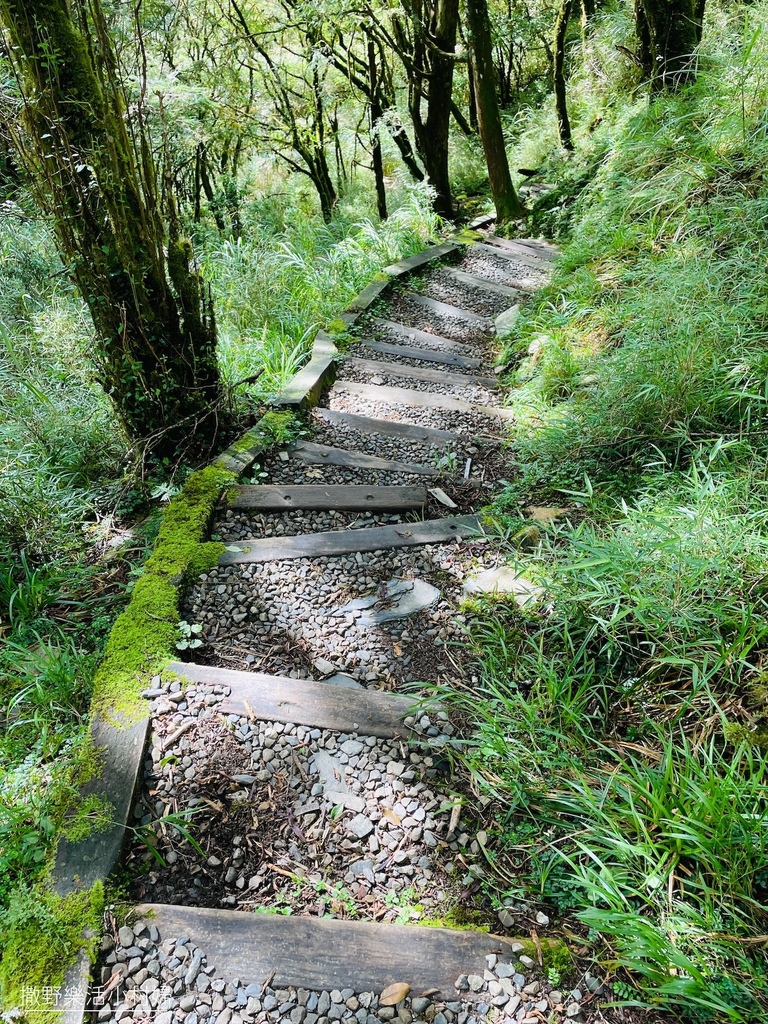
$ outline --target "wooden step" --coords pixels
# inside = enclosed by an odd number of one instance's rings
[[[235,497],[229,501],[232,508],[274,511],[290,509],[359,511],[364,510],[408,510],[421,508],[426,502],[426,488],[416,485],[404,486],[333,485],[242,485],[234,488]]]
[[[457,433],[441,429],[365,416],[319,407],[314,410],[314,416],[324,419],[329,424],[349,428],[364,434],[376,434],[399,437],[421,444],[428,444],[435,447],[457,444],[466,439]]]
[[[400,323],[374,317],[373,324],[400,338],[425,346],[430,346],[445,351],[468,355],[478,351],[477,346],[463,344],[426,331],[420,330]]]
[[[492,293],[501,295],[513,299],[518,298],[524,294],[521,290],[510,286],[490,281],[486,279],[466,272],[458,268],[451,267],[441,268],[460,282]]]
[[[483,533],[480,516],[465,516],[350,530],[342,530],[286,537],[255,539],[229,544],[219,559],[219,566],[243,563],[258,563],[275,560],[329,556],[390,549],[454,541]]]
[[[306,725],[338,732],[350,732],[387,738],[406,737],[409,731],[402,720],[413,712],[415,699],[372,689],[348,689],[323,682],[239,671],[190,663],[172,662],[167,668],[190,682],[230,688],[230,695],[216,706],[223,712],[253,716],[260,720]]]
[[[557,257],[558,253],[554,246],[547,249],[539,243],[539,244],[519,239],[508,239],[493,235],[485,235],[487,242],[494,245],[538,261],[539,266],[542,261],[551,262]]]
[[[352,451],[346,449],[303,441],[299,441],[290,450],[289,454],[292,459],[306,465],[333,465],[352,468],[359,468],[398,473],[408,473],[416,475],[429,476],[438,476],[440,471],[430,466],[385,459],[362,452]]]
[[[137,916],[147,918],[158,928],[162,940],[186,934],[218,970],[218,976],[239,978],[242,985],[262,985],[269,977],[271,986],[327,990],[350,988],[358,992],[380,992],[394,981],[409,984],[414,995],[436,989],[447,999],[456,998],[454,983],[461,974],[483,975],[486,954],[497,953],[505,961],[513,962],[520,947],[516,940],[471,929],[465,930],[256,913],[146,903],[137,908]]]
[[[426,308],[432,313],[476,323],[487,324],[491,322],[488,317],[473,312],[429,297],[417,292],[408,290],[403,293],[405,298]]]
[[[383,386],[346,381],[337,381],[330,394],[330,400],[336,394],[343,393],[354,395],[366,401],[405,405],[411,407],[432,408],[476,414],[505,420],[514,418],[513,412],[508,409],[472,403],[465,400],[446,395],[388,386]]]
[[[379,353],[405,359],[413,359],[466,368],[478,368],[483,364],[481,359],[433,349],[414,348],[381,341],[364,339],[361,343],[366,348]]]
[[[374,375],[385,375],[442,384],[450,386],[477,385],[492,389],[498,388],[498,381],[493,378],[457,373],[430,367],[416,367],[385,361],[364,359],[360,357],[353,356],[344,358],[345,363],[354,367],[360,371]]]
[[[482,253],[489,254],[499,259],[514,262],[539,271],[543,269],[541,260],[527,257],[500,247],[482,243],[474,243],[473,250],[478,250]]]

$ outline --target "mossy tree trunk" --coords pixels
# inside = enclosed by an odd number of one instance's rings
[[[181,236],[171,192],[164,186],[160,195],[149,143],[139,118],[137,134],[130,134],[112,47],[98,0],[90,0],[87,24],[81,6],[74,14],[66,0],[0,0],[0,20],[7,54],[19,87],[21,117],[10,125],[19,156],[45,209],[51,213],[60,250],[90,311],[95,326],[100,377],[131,437],[147,440],[157,453],[170,454],[195,432],[208,440],[215,433],[221,390],[216,354],[216,331],[211,301],[193,265],[191,244]]]
[[[635,0],[635,18],[639,47],[638,56],[645,75],[655,91],[675,89],[689,81],[695,74],[695,52],[701,40],[705,0]]]
[[[474,97],[479,129],[489,175],[489,181],[498,221],[502,223],[523,216],[525,211],[512,183],[506,151],[497,97],[490,22],[486,0],[466,0],[466,15],[470,49],[472,54],[471,69],[474,85]]]

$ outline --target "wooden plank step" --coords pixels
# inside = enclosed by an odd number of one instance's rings
[[[478,404],[451,396],[390,386],[383,386],[346,381],[337,381],[331,392],[330,398],[335,394],[344,393],[354,395],[368,401],[405,405],[411,407],[432,408],[469,413],[473,413],[499,419],[514,419],[514,414],[508,409]]]
[[[465,516],[350,530],[343,530],[287,537],[256,539],[229,544],[219,559],[219,565],[226,565],[298,558],[310,558],[448,542],[483,533],[480,516]]]
[[[552,261],[560,255],[559,249],[555,246],[540,240],[525,238],[508,239],[490,234],[485,237],[491,243],[513,251],[518,251],[543,261]]]
[[[147,918],[158,928],[162,940],[184,934],[207,955],[207,962],[217,966],[218,976],[239,978],[242,985],[261,985],[270,977],[272,986],[327,990],[350,988],[358,992],[380,992],[394,981],[409,984],[414,994],[438,989],[446,999],[455,998],[454,982],[460,974],[483,974],[486,954],[497,953],[503,961],[515,962],[516,940],[470,929],[465,930],[247,912],[145,903],[137,908],[137,916]]]
[[[420,485],[404,486],[336,485],[265,485],[241,485],[234,488],[235,496],[229,503],[231,508],[271,511],[291,509],[322,510],[408,510],[422,508],[426,502],[426,489]]]
[[[486,279],[466,272],[458,268],[450,267],[445,267],[444,271],[457,280],[473,287],[481,288],[486,291],[512,298],[518,298],[524,294],[521,290],[510,286],[490,281]]]
[[[289,452],[291,458],[307,465],[334,465],[353,468],[365,468],[375,470],[433,476],[439,475],[439,471],[431,466],[386,459],[360,452],[303,441],[298,441]]]
[[[324,408],[315,408],[314,415],[323,419],[330,424],[349,428],[365,434],[377,434],[404,438],[415,443],[443,446],[459,443],[462,439],[461,435],[442,429],[370,417]]]
[[[412,272],[432,261],[439,259],[458,251],[460,246],[454,241],[447,241],[429,247],[413,255],[384,268],[383,273],[395,277]]]
[[[427,308],[430,312],[445,316],[472,322],[487,324],[491,322],[488,317],[473,312],[429,297],[417,292],[409,290],[403,293],[405,298]]]
[[[550,262],[554,259],[554,255],[550,254],[545,254],[541,249],[537,249],[517,239],[512,240],[493,235],[487,235],[486,240],[488,243],[514,253],[535,261],[532,265],[537,266],[541,266],[542,262]]]
[[[449,352],[403,346],[387,342],[364,339],[361,343],[367,348],[380,353],[401,358],[415,359],[447,365],[469,368],[479,368],[482,364],[482,359],[475,357],[470,357]]]
[[[226,713],[251,714],[260,720],[299,724],[340,732],[351,732],[387,738],[407,736],[409,731],[402,720],[413,711],[414,699],[374,689],[352,689],[323,682],[239,671],[190,663],[172,662],[167,668],[190,682],[230,687],[230,695],[216,707]]]
[[[483,243],[476,243],[472,246],[474,251],[478,250],[482,253],[489,254],[499,259],[518,263],[540,271],[542,270],[542,261],[524,256],[518,253],[507,250],[497,246],[490,245]]]
[[[374,318],[372,323],[396,336],[401,337],[409,341],[426,346],[432,346],[441,350],[470,355],[478,350],[477,346],[464,344],[421,330],[396,322],[384,319]]]
[[[480,385],[491,389],[498,388],[498,381],[494,378],[452,372],[429,367],[414,367],[387,361],[373,360],[353,356],[345,358],[344,362],[365,373],[386,375],[400,377],[407,379],[443,384],[447,386]]]

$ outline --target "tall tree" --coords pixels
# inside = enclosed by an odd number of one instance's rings
[[[474,96],[479,129],[489,175],[489,181],[498,221],[503,222],[523,216],[525,211],[512,183],[506,151],[497,95],[490,24],[486,0],[466,0],[466,17],[472,59],[471,63],[474,86]]]
[[[705,0],[635,0],[635,18],[639,47],[638,57],[643,68],[644,74],[656,91],[677,88],[692,78],[695,73],[695,52],[701,40],[705,5]]]
[[[193,266],[191,244],[182,236],[168,179],[160,186],[139,105],[132,121],[127,116],[114,53],[99,0],[90,0],[73,11],[66,0],[0,0],[0,19],[7,58],[16,76],[19,120],[11,123],[12,137],[42,205],[52,216],[59,248],[90,311],[95,326],[101,379],[131,437],[151,437],[154,448],[167,454],[194,431],[209,437],[215,432],[221,391],[216,355],[216,331],[211,300]]]
[[[565,68],[565,44],[567,31],[573,7],[573,0],[561,0],[556,17],[554,39],[554,65],[553,78],[555,105],[560,143],[566,151],[573,151],[573,145],[571,128],[567,105],[567,98]]]
[[[449,172],[449,133],[452,110],[452,92],[459,18],[459,0],[413,0],[405,6],[405,18],[399,12],[392,14],[392,41],[405,69],[408,82],[408,103],[418,152],[436,194],[435,210],[443,216],[452,218],[454,209]]]

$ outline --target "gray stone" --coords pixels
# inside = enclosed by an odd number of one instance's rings
[[[547,915],[540,911],[536,915],[536,921],[539,926],[545,927],[550,924],[550,919]]]
[[[535,996],[539,993],[541,989],[541,985],[538,980],[534,980],[524,986],[522,990],[525,995]]]
[[[345,673],[336,673],[322,680],[327,684],[354,689],[363,689],[363,684],[358,681],[351,676]]]
[[[356,621],[357,626],[365,627],[409,617],[431,606],[440,597],[440,591],[425,581],[418,579],[411,580],[390,580],[382,584],[375,594],[351,601],[337,611],[336,615],[343,616],[355,611],[361,612]]]
[[[496,317],[494,322],[496,334],[498,339],[504,341],[513,335],[520,310],[519,305],[513,305],[509,309],[505,310]]]
[[[482,976],[475,974],[471,974],[467,976],[468,985],[471,992],[478,992],[482,990],[485,984],[485,980]]]
[[[359,741],[350,739],[341,744],[340,749],[341,751],[349,756],[354,756],[360,753],[364,749],[364,744]]]
[[[134,942],[134,934],[132,929],[129,926],[125,925],[120,927],[118,935],[120,943],[123,947],[131,947]]]
[[[565,1009],[565,1014],[568,1019],[574,1021],[578,1021],[582,1016],[582,1009],[579,1003],[575,1002],[568,1005]]]
[[[507,979],[512,977],[515,972],[514,967],[508,963],[500,962],[495,965],[495,972],[497,977]]]
[[[359,839],[365,839],[374,829],[374,825],[369,819],[362,814],[358,814],[346,824],[347,831],[349,831]]]
[[[413,1012],[418,1015],[423,1014],[431,1004],[431,1000],[426,997],[414,997],[412,1000],[411,1005]]]
[[[515,925],[515,918],[508,910],[502,909],[498,914],[498,918],[501,925],[506,928],[513,928]]]

